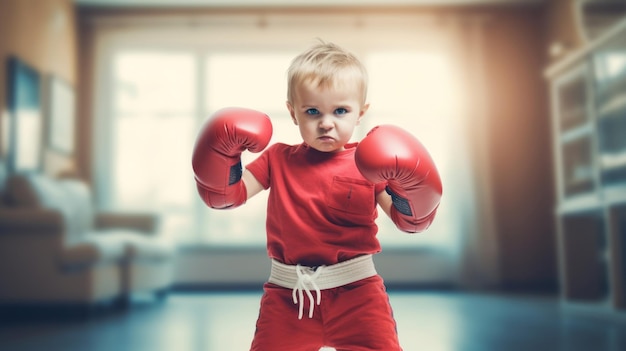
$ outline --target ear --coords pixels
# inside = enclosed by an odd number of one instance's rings
[[[292,105],[289,101],[286,101],[286,103],[287,109],[288,109],[293,122],[294,122],[295,125],[298,125],[297,121],[295,117],[295,111]]]
[[[362,106],[358,116],[357,123],[355,124],[359,125],[361,120],[365,114],[368,110],[370,105],[371,104],[367,103]]]

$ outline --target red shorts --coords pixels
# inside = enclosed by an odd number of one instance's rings
[[[337,351],[348,350],[352,351],[371,350],[379,350],[392,351],[401,350],[398,340],[395,321],[381,276],[373,276],[344,286],[321,291],[321,304],[315,306],[313,318],[309,318],[306,312],[302,319],[298,319],[298,305],[293,303],[292,290],[269,283],[264,284],[264,294],[261,300],[260,312],[251,351],[317,351],[324,346],[334,347]],[[305,298],[304,311],[308,311],[310,300]]]

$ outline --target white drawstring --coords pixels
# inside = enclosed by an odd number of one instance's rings
[[[331,265],[325,266],[312,267],[297,265],[287,265],[273,259],[270,276],[268,282],[284,288],[292,289],[292,297],[295,305],[299,303],[299,319],[302,320],[305,296],[304,298],[304,293],[308,296],[310,302],[309,311],[309,318],[312,318],[315,304],[311,289],[317,294],[316,299],[316,305],[321,305],[321,291],[343,286],[373,276],[377,274],[372,257],[372,255],[364,255],[352,259]]]
[[[303,267],[297,264],[296,268],[297,278],[298,278],[295,286],[292,291],[292,295],[294,304],[299,304],[299,312],[298,319],[302,319],[303,314],[304,296],[303,290],[307,295],[310,301],[309,312],[309,318],[313,318],[314,302],[313,296],[310,290],[309,285],[316,291],[316,304],[320,306],[321,300],[321,292],[315,281],[320,274],[324,267],[322,266],[318,267],[314,270],[308,267]]]

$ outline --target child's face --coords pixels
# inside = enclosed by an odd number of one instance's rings
[[[304,142],[318,151],[327,152],[342,151],[352,136],[354,130],[367,110],[369,104],[361,105],[361,91],[356,84],[349,84],[337,85],[328,88],[316,86],[307,82],[296,87],[293,104],[286,102],[294,123],[298,126]]]

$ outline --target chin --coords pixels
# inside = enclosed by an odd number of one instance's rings
[[[326,145],[322,145],[324,146],[319,146],[315,147],[315,149],[321,152],[331,153],[340,151],[343,149],[334,146]]]

